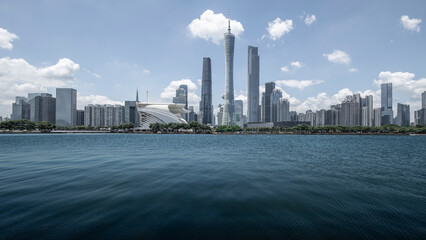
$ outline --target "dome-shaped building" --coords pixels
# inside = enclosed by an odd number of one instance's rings
[[[182,113],[189,113],[189,111],[185,109],[185,104],[157,103],[141,103],[137,102],[137,109],[139,113],[140,119],[140,125],[139,129],[145,130],[149,129],[149,125],[152,123],[187,123],[181,116]]]

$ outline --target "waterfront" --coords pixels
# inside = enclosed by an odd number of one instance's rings
[[[20,239],[109,238],[286,238],[398,238],[421,239],[426,236],[426,172],[426,136],[378,136],[220,135],[88,134],[1,134],[0,142],[0,238]]]

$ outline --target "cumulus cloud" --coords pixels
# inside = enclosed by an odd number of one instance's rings
[[[193,20],[188,26],[189,31],[194,38],[197,37],[209,41],[209,40],[218,45],[223,38],[223,34],[227,31],[228,27],[228,19],[221,13],[216,14],[211,10],[206,10],[200,17]],[[237,37],[244,32],[243,25],[239,22],[235,20],[230,21],[231,28],[231,32]]]
[[[348,64],[352,61],[351,60],[348,54],[343,51],[334,49],[335,50],[331,53],[329,54],[325,54],[324,52],[323,56],[327,57],[327,58],[330,62],[342,64]]]
[[[402,17],[401,15],[400,21],[404,29],[411,31],[420,32],[420,26],[419,26],[422,21],[422,19],[418,19],[412,18],[410,20],[409,16],[405,15],[403,15]]]
[[[190,79],[181,79],[183,80],[171,81],[170,83],[163,91],[160,96],[162,100],[166,101],[167,102],[172,102],[174,96],[175,98],[176,94],[176,91],[179,87],[181,85],[187,85],[188,87],[188,105],[190,106],[194,106],[194,110],[199,108],[199,103],[201,99],[196,93],[198,89],[197,84],[195,83]]]
[[[276,85],[289,87],[292,88],[299,88],[297,89],[302,90],[305,88],[315,85],[321,84],[324,81],[322,80],[277,80],[276,83]]]
[[[351,68],[347,70],[350,72],[358,72],[358,69],[354,68]]]
[[[283,21],[278,17],[276,19],[270,22],[268,22],[267,32],[268,32],[270,38],[275,41],[276,40],[280,38],[285,34],[290,32],[293,28],[293,21],[290,19]],[[264,34],[264,36],[262,38],[266,36]]]
[[[412,100],[416,100],[420,99],[422,92],[426,91],[426,78],[421,78],[417,80],[414,80],[415,74],[408,72],[395,72],[385,71],[379,73],[378,79],[375,79],[374,82],[379,88],[382,83],[392,83],[393,91],[401,93]]]
[[[289,72],[289,70],[288,66],[283,66],[282,68],[281,66],[281,71],[284,72]]]
[[[19,38],[16,34],[8,32],[6,29],[0,28],[0,48],[6,49],[9,50],[13,49],[13,47],[12,43],[15,39],[19,39]]]
[[[307,26],[308,24],[308,26],[315,22],[316,21],[316,17],[313,13],[312,15],[308,15],[306,16],[304,21]]]
[[[151,73],[149,69],[145,69],[144,68],[143,73],[148,74],[150,74]]]
[[[294,61],[293,63],[292,61],[290,65],[294,67],[295,68],[301,68],[302,67],[302,63],[298,61]]]
[[[5,57],[7,58],[0,58],[0,89],[2,89],[2,94],[0,94],[0,114],[5,115],[11,112],[11,108],[10,104],[14,101],[15,96],[25,96],[30,92],[46,92],[48,88],[64,87],[69,84],[73,83],[75,80],[75,74],[80,68],[79,64],[74,63],[72,60],[65,58],[61,59],[54,65],[43,67],[37,67],[30,64],[25,59],[16,59]]]

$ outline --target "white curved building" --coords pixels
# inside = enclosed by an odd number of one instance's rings
[[[181,117],[181,113],[189,113],[189,111],[185,109],[185,104],[156,103],[137,103],[137,109],[139,113],[140,117],[140,125],[139,129],[149,129],[149,125],[152,123],[188,123]]]

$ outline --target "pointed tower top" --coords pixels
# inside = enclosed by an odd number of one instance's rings
[[[228,33],[232,32],[231,31],[230,24],[230,9],[228,9]]]
[[[138,94],[138,90],[137,88],[136,95],[136,102],[139,102]]]

